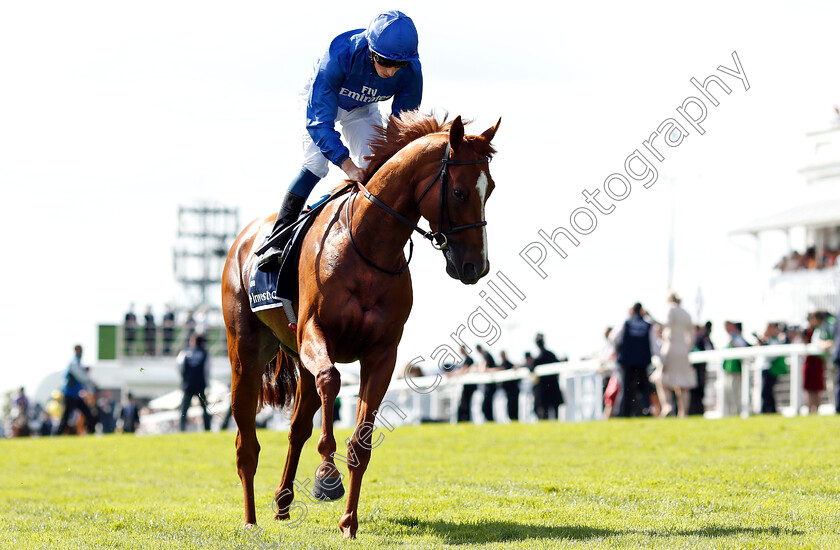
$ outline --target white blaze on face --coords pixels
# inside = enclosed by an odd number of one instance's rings
[[[481,221],[485,220],[485,205],[489,182],[486,172],[482,170],[476,184],[476,188],[480,198],[481,204]],[[486,225],[482,227],[482,234],[483,244],[482,253],[483,267],[487,265],[488,254],[487,250],[488,244],[486,230]]]

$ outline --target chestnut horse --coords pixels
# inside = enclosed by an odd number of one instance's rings
[[[397,348],[412,305],[412,285],[403,250],[413,231],[418,231],[445,254],[447,274],[465,284],[474,284],[489,271],[484,214],[485,203],[495,187],[487,165],[494,151],[491,143],[500,121],[479,136],[466,135],[460,117],[448,123],[415,111],[393,118],[373,142],[365,179],[352,191],[326,204],[303,239],[299,263],[299,294],[293,300],[298,326],[289,323],[283,308],[252,312],[249,306],[249,278],[256,260],[254,253],[273,226],[274,216],[252,222],[236,239],[227,257],[222,284],[223,307],[232,372],[232,412],[237,425],[236,462],[244,493],[246,525],[256,523],[254,480],[260,447],[256,438],[255,415],[264,404],[287,406],[294,391],[294,402],[284,474],[275,494],[275,519],[288,519],[294,493],[294,480],[302,447],[313,431],[313,414],[321,407],[323,420],[317,449],[322,458],[313,489],[316,498],[337,499],[345,493],[334,461],[333,408],[341,383],[335,364],[360,361],[361,373],[355,432],[348,442],[349,496],[339,526],[345,538],[354,538],[358,527],[357,509],[362,479],[370,458],[371,430],[358,429],[363,425],[371,426],[391,380],[397,356]],[[432,232],[425,232],[417,226],[420,216],[428,219]]]

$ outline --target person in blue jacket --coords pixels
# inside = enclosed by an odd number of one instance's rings
[[[81,363],[83,349],[81,345],[75,345],[74,350],[74,355],[67,368],[64,375],[64,384],[62,390],[64,401],[64,410],[58,428],[57,435],[63,435],[67,428],[73,412],[78,409],[85,418],[87,433],[91,434],[95,432],[96,418],[85,400],[85,395],[94,391],[93,383]]]
[[[377,102],[392,99],[391,113],[397,117],[402,112],[417,109],[421,103],[423,82],[418,52],[418,35],[413,21],[401,12],[395,10],[381,13],[373,19],[368,28],[349,31],[337,36],[315,66],[313,74],[301,92],[306,98],[306,131],[303,137],[304,160],[302,169],[291,182],[272,231],[272,238],[298,218],[307,198],[317,183],[328,174],[330,163],[340,167],[350,181],[360,181],[364,178],[365,156],[370,153],[369,144],[374,135],[374,126],[383,122]],[[282,252],[282,243],[270,239],[271,248],[260,250],[260,269],[268,270],[274,266]],[[336,123],[341,123],[341,135],[336,128]]]

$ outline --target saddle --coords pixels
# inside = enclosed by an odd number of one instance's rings
[[[326,204],[349,191],[354,184],[348,184],[332,194],[324,197],[302,213],[298,219],[289,229],[291,236],[285,245],[279,266],[266,272],[258,270],[255,263],[249,282],[249,303],[252,311],[259,311],[283,307],[291,324],[297,323],[291,304],[292,299],[296,299],[299,291],[298,274],[298,268],[302,243],[304,237],[316,218],[317,213],[321,211]],[[271,237],[267,236],[266,241]]]

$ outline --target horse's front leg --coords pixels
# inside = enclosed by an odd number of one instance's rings
[[[358,506],[362,479],[370,459],[373,428],[376,413],[387,391],[396,362],[396,346],[365,357],[361,359],[361,376],[355,430],[348,443],[349,489],[346,509],[338,525],[344,538],[355,538],[358,527]]]
[[[341,386],[340,374],[331,359],[324,334],[316,322],[311,319],[304,325],[300,338],[299,350],[302,364],[315,378],[315,386],[321,401],[322,419],[321,435],[316,446],[322,461],[315,475],[312,494],[318,500],[333,500],[343,497],[344,491],[340,474],[334,463],[334,454],[336,450],[336,444],[333,432],[333,415],[334,405]]]

